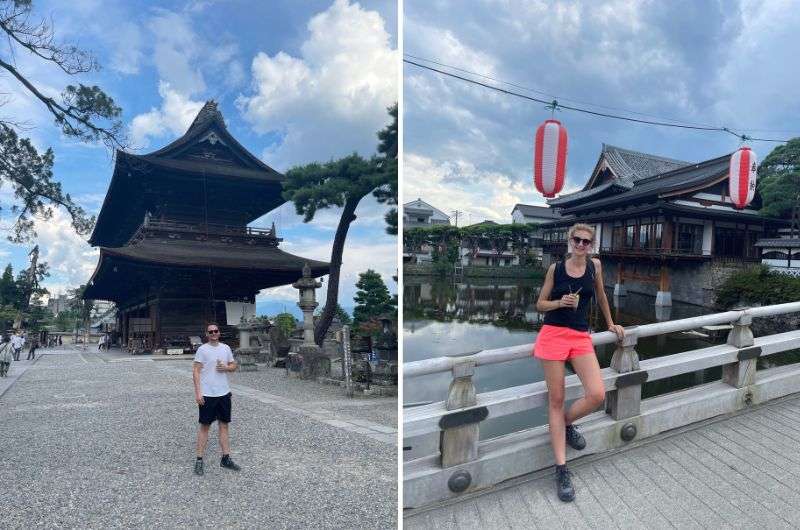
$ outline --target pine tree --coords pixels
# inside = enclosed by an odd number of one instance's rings
[[[355,153],[344,158],[324,163],[314,163],[290,169],[286,174],[287,178],[283,185],[283,198],[294,203],[297,214],[304,216],[304,222],[311,222],[319,209],[341,207],[342,211],[332,246],[326,299],[331,305],[323,310],[315,326],[315,342],[321,346],[335,313],[338,297],[343,251],[349,227],[356,219],[355,211],[362,199],[371,193],[381,202],[396,204],[397,187],[396,150],[392,159],[391,132],[379,133],[381,155],[367,160]],[[393,115],[393,123],[387,126],[387,130],[396,129],[397,113],[395,108]]]
[[[396,309],[394,300],[391,296],[387,287],[379,274],[370,268],[366,272],[360,273],[356,286],[358,290],[354,298],[356,305],[354,309],[354,326],[364,331],[375,331],[379,317],[393,314]]]

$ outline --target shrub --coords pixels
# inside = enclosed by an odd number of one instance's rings
[[[716,304],[723,309],[728,309],[740,304],[749,304],[770,305],[788,302],[800,301],[800,279],[774,271],[770,271],[766,265],[760,265],[733,274],[721,285],[716,294]]]

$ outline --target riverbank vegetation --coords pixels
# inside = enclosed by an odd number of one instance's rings
[[[403,236],[404,253],[430,253],[434,271],[438,276],[453,272],[453,266],[460,260],[461,248],[475,255],[479,250],[494,252],[499,257],[510,251],[519,258],[519,267],[540,267],[539,259],[531,253],[533,235],[537,228],[536,224],[499,224],[491,222],[486,222],[459,228],[449,225],[438,225],[414,228],[404,231]]]
[[[718,288],[716,295],[716,302],[719,308],[726,309],[741,305],[770,305],[796,301],[800,300],[800,279],[770,270],[766,265],[759,265],[733,274]]]

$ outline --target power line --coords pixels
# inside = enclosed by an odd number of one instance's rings
[[[730,128],[704,125],[691,125],[684,123],[671,123],[663,121],[648,120],[595,111],[584,108],[558,103],[557,98],[549,101],[516,92],[482,82],[426,65],[404,58],[403,62],[444,75],[508,95],[548,105],[552,108],[571,110],[600,117],[615,119],[650,125],[687,129],[706,131],[724,132],[732,135],[744,141],[756,141],[785,143],[789,140],[779,139],[757,138],[737,133]]]
[[[551,98],[583,105],[609,110],[623,112],[630,114],[638,115],[660,120],[672,121],[678,123],[684,123],[692,125],[705,125],[689,121],[685,121],[657,116],[650,114],[627,110],[616,107],[604,106],[589,102],[579,100],[571,97],[557,96],[551,93],[517,84],[480,73],[446,64],[438,61],[417,56],[408,53],[404,53],[405,56],[425,62],[434,64],[445,67],[449,69],[459,71],[523,90],[543,95]]]

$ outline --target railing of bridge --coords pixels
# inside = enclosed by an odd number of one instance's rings
[[[595,452],[614,448],[668,430],[730,412],[794,392],[800,392],[800,363],[756,371],[758,358],[800,348],[800,330],[755,338],[750,328],[753,319],[800,312],[800,301],[782,304],[736,310],[627,328],[622,342],[610,331],[594,333],[592,339],[595,345],[617,343],[610,367],[601,371],[607,393],[605,409],[586,417],[580,424],[589,445]],[[544,381],[476,394],[473,378],[476,367],[527,358],[532,354],[533,344],[482,351],[469,355],[433,358],[404,364],[403,377],[408,378],[450,371],[452,375],[447,400],[406,409],[403,416],[404,446],[413,445],[420,436],[439,434],[439,452],[404,462],[404,507],[418,507],[456,496],[464,492],[489,487],[508,479],[553,465],[547,426],[534,427],[489,440],[479,440],[480,423],[487,420],[547,405],[547,390]],[[732,324],[727,343],[640,361],[636,349],[639,338],[721,324]],[[641,384],[722,365],[722,380],[643,400]],[[577,376],[566,377],[566,400],[582,397],[582,387]]]

